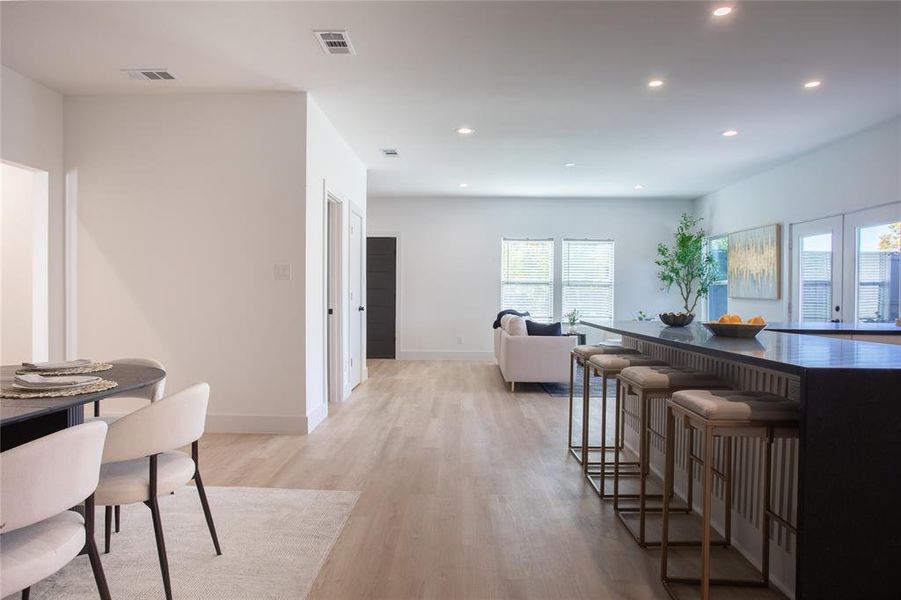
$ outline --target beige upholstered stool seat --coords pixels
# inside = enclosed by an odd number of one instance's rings
[[[573,354],[581,358],[588,358],[595,355],[616,354],[638,354],[638,351],[618,345],[610,344],[601,344],[597,345],[578,345],[573,350]]]
[[[672,397],[673,404],[680,406],[709,420],[772,421],[796,421],[798,417],[798,403],[774,394],[762,392],[724,390],[682,390],[674,393]]]
[[[669,364],[662,360],[657,359],[641,354],[598,354],[590,357],[588,362],[592,366],[608,370],[623,369],[635,366],[665,366]]]
[[[620,377],[646,390],[697,387],[701,388],[730,387],[725,381],[711,374],[695,369],[687,367],[657,366],[636,366],[626,368],[620,373]]]

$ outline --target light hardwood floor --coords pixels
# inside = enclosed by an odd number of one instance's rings
[[[609,503],[602,503],[580,476],[578,466],[565,452],[567,399],[550,397],[537,386],[525,386],[511,395],[493,364],[474,362],[415,362],[369,361],[369,378],[346,403],[331,407],[329,418],[310,436],[238,435],[206,435],[202,441],[201,464],[207,485],[278,487],[361,491],[359,500],[316,581],[309,598],[351,599],[362,598],[535,598],[638,599],[667,597],[658,579],[659,552],[639,549],[616,518]]]

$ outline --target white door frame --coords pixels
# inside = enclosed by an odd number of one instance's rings
[[[843,267],[844,247],[842,242],[844,229],[843,216],[839,215],[798,223],[794,223],[789,226],[789,242],[790,264],[789,287],[789,320],[794,321],[800,321],[802,300],[799,286],[800,268],[801,238],[814,235],[830,233],[832,237],[831,249],[832,253],[832,289],[829,319],[835,319],[842,320],[846,308],[843,296]],[[836,306],[840,307],[838,311],[833,310]]]
[[[345,296],[342,275],[342,268],[344,256],[343,213],[344,200],[339,196],[324,189],[323,225],[324,235],[323,304],[326,310],[324,329],[325,333],[323,355],[327,358],[324,362],[324,379],[326,386],[326,402],[340,402],[344,396],[344,369],[342,368],[344,352],[344,303],[341,299]]]
[[[844,253],[845,257],[843,275],[845,295],[844,299],[846,320],[855,324],[858,318],[857,301],[858,290],[857,271],[857,258],[858,242],[857,229],[889,222],[901,221],[901,202],[883,205],[846,214],[844,218]]]
[[[401,360],[401,342],[403,326],[402,325],[402,308],[403,304],[402,295],[402,236],[401,232],[395,231],[377,232],[367,232],[365,237],[379,238],[380,237],[396,239],[395,273],[396,277],[395,288],[395,360]]]
[[[351,306],[349,290],[352,286],[350,279],[353,275],[350,265],[350,260],[348,260],[348,287],[347,302],[349,319],[360,318],[361,322],[359,343],[360,357],[349,357],[358,359],[360,370],[360,385],[368,378],[366,363],[366,340],[365,311],[361,315],[358,306],[366,306],[366,228],[365,213],[351,201],[350,206],[350,216],[348,226],[349,233],[355,214],[360,220],[360,254],[359,258],[360,264],[360,296],[355,303],[355,306]],[[353,333],[353,328],[348,321],[348,349],[354,348],[349,336]],[[347,387],[352,388],[352,374],[348,371]],[[348,252],[352,251],[349,234],[348,241]]]

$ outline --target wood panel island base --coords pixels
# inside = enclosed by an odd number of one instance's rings
[[[763,330],[754,340],[715,337],[699,324],[674,329],[657,322],[582,323],[623,337],[623,344],[671,364],[697,367],[727,380],[735,389],[774,392],[800,402],[799,438],[775,443],[772,500],[778,512],[793,519],[798,529],[797,537],[777,526],[771,536],[773,582],[788,593],[802,599],[857,598],[900,598],[901,588],[896,577],[901,558],[901,346]],[[760,500],[758,491],[760,481],[759,442],[750,440],[740,445],[732,460],[737,475],[732,492],[737,511],[733,515],[734,547],[752,562],[759,553]],[[652,448],[652,471],[662,476],[663,447]],[[688,475],[683,466],[676,479],[676,491],[684,491]],[[685,444],[688,433],[682,429],[676,440],[677,450]],[[626,443],[637,435],[626,422]],[[720,461],[722,449],[716,448]]]

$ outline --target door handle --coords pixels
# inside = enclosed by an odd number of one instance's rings
[[[358,309],[359,312],[364,312],[365,310],[364,306],[359,306]]]

